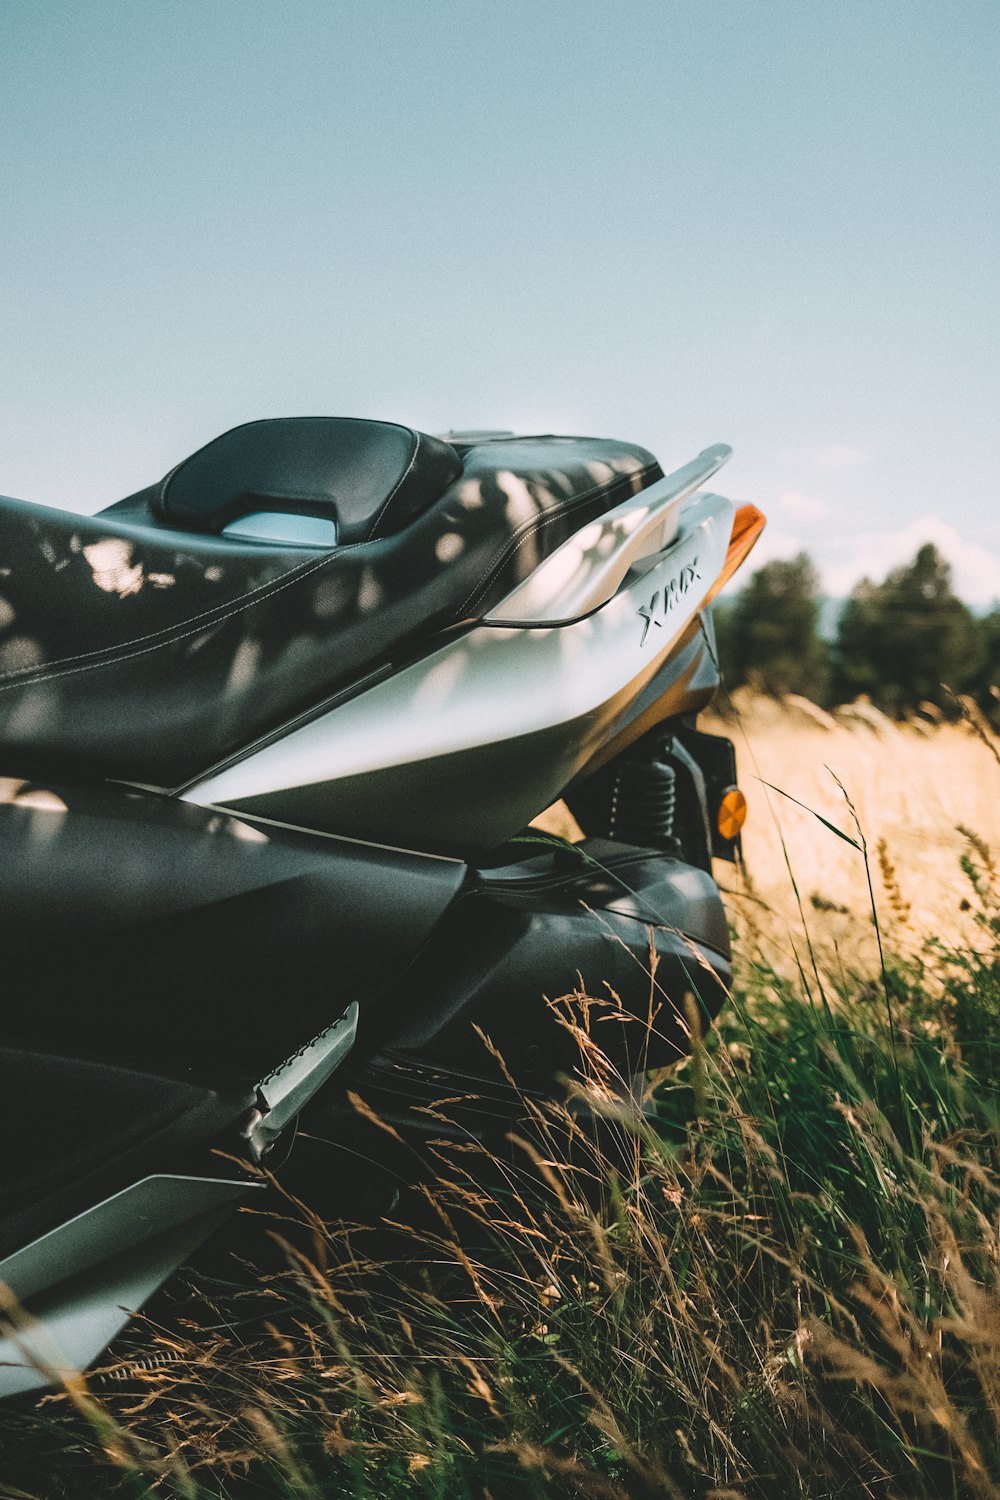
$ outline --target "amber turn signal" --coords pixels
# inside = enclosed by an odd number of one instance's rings
[[[739,835],[745,823],[748,809],[745,796],[737,786],[731,786],[723,793],[717,813],[717,826],[720,836],[727,841],[735,840]]]
[[[710,601],[739,568],[755,544],[766,523],[766,518],[761,511],[751,504],[741,504],[736,510],[725,562],[706,598],[706,602]]]

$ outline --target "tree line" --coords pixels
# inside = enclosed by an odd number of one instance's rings
[[[971,695],[989,717],[1000,720],[1000,605],[977,617],[953,592],[951,566],[933,544],[921,545],[911,563],[892,569],[879,584],[865,577],[854,588],[841,611],[832,640],[820,634],[821,599],[818,574],[808,554],[770,562],[753,574],[741,594],[717,601],[713,609],[722,678],[729,688],[748,682],[773,694],[798,693],[825,707],[865,695],[884,712],[898,716],[927,703],[949,715],[956,711],[953,694]]]

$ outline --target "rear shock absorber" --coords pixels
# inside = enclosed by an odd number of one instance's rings
[[[700,732],[691,721],[675,720],[669,725],[657,726],[598,770],[567,789],[563,797],[585,835],[660,849],[710,873],[713,857],[735,861],[741,857],[740,833],[746,814],[746,802],[737,785],[734,748],[728,738]]]
[[[617,767],[611,787],[610,806],[608,812],[608,833],[611,838],[625,842],[673,850],[678,846],[674,831],[676,801],[676,776],[673,767],[658,758],[625,760]]]

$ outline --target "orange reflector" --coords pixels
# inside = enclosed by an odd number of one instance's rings
[[[721,571],[706,598],[706,602],[714,598],[741,565],[755,544],[766,523],[766,518],[758,508],[751,504],[743,504],[738,507],[734,518],[733,527],[725,561]]]
[[[719,833],[724,840],[731,841],[738,837],[746,820],[748,809],[745,796],[737,786],[730,786],[723,795],[717,813],[717,826]]]

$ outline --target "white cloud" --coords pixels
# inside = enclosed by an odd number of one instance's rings
[[[739,576],[739,580],[745,580],[755,571],[771,561],[778,560],[788,560],[802,552],[809,550],[801,537],[791,532],[779,530],[767,525],[753,549]],[[741,587],[741,582],[737,582],[735,588]]]
[[[977,608],[1000,600],[1000,554],[977,543],[965,542],[954,526],[928,515],[909,522],[905,527],[815,539],[815,532],[808,542],[796,532],[767,525],[733,586],[737,592],[755,571],[774,560],[788,560],[804,550],[814,559],[820,574],[822,592],[842,599],[864,575],[880,582],[890,569],[911,562],[922,543],[932,542],[952,565],[954,592],[965,602]]]
[[[779,492],[776,503],[778,508],[793,521],[801,522],[820,521],[829,516],[830,508],[827,502],[819,498],[791,489],[786,489]]]
[[[879,582],[890,569],[911,561],[920,546],[926,542],[933,543],[953,567],[953,584],[956,594],[967,603],[979,606],[1000,599],[1000,555],[979,544],[964,541],[955,527],[934,517],[926,516],[911,521],[904,527],[891,530],[861,532],[834,539],[822,549],[828,558],[834,553],[835,561],[817,556],[825,591],[838,597],[845,595],[863,575]]]

